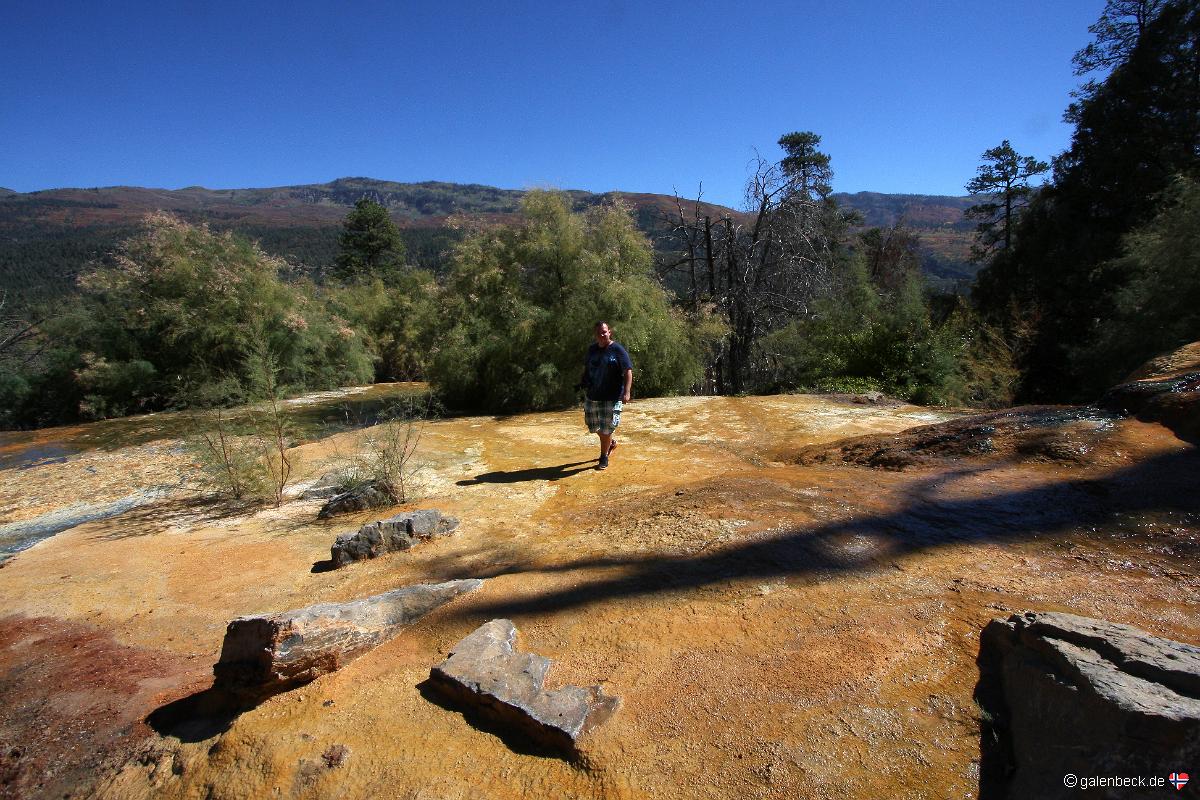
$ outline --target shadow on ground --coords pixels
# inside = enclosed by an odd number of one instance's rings
[[[200,742],[226,732],[240,715],[257,707],[265,698],[251,700],[214,686],[159,707],[146,718],[146,723],[160,735],[174,737],[186,743]]]
[[[549,613],[615,599],[684,591],[736,580],[807,576],[819,581],[850,573],[865,572],[935,548],[989,541],[1014,541],[1104,526],[1125,515],[1162,510],[1200,516],[1200,454],[1192,449],[1151,458],[1101,478],[1080,478],[962,499],[939,496],[951,483],[979,475],[979,467],[933,475],[906,488],[895,511],[800,528],[697,555],[587,558],[544,567],[520,566],[511,559],[490,569],[474,570],[470,576],[482,578],[526,572],[600,571],[605,575],[535,597],[471,605],[448,614],[475,619]],[[257,706],[267,697],[249,698],[216,686],[159,708],[146,720],[158,733],[197,742],[228,730],[237,716]],[[462,712],[471,725],[502,738],[515,752],[550,757],[560,756],[450,704],[422,683],[418,688],[426,699],[450,710]],[[590,461],[545,468],[479,476],[475,482],[551,479]],[[326,570],[325,562],[316,563],[313,572]]]
[[[458,704],[438,691],[432,680],[427,679],[416,686],[423,699],[449,712],[460,714],[471,727],[496,737],[513,752],[522,755],[546,758],[555,758],[570,761],[574,760],[556,750],[538,742],[510,725],[495,720],[481,713],[476,709]]]
[[[215,499],[209,495],[196,494],[189,496],[163,499],[137,506],[103,521],[90,539],[114,541],[156,535],[168,530],[178,524],[194,525],[216,523],[251,514],[261,509],[262,504]]]
[[[562,464],[554,466],[511,471],[498,471],[480,474],[471,479],[457,481],[456,486],[472,486],[486,483],[501,484],[509,484],[528,481],[556,481],[592,469],[592,464],[596,463],[596,458],[592,460]]]
[[[1023,489],[961,499],[938,498],[937,492],[951,482],[976,473],[971,469],[936,475],[918,482],[902,495],[902,504],[891,512],[801,528],[691,556],[616,556],[573,560],[545,567],[499,569],[471,575],[483,578],[526,571],[557,572],[622,569],[620,576],[581,581],[572,587],[531,598],[474,605],[456,613],[490,618],[553,612],[613,599],[682,591],[734,580],[810,576],[819,581],[841,574],[865,571],[937,548],[988,541],[1014,541],[1105,526],[1125,515],[1164,510],[1200,515],[1200,453],[1191,449],[1151,458],[1104,477],[1061,481]]]

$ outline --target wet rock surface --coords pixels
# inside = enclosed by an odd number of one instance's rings
[[[1160,422],[1185,441],[1200,443],[1200,342],[1194,342],[1150,360],[1129,375],[1125,382],[1107,391],[1099,403],[1105,407],[1147,422]]]
[[[346,603],[325,603],[269,615],[241,617],[230,622],[225,635],[220,658],[213,668],[217,686],[231,691],[269,695],[307,682],[340,668],[350,661],[393,637],[415,621],[458,596],[482,587],[482,580],[468,579],[435,584],[417,585]]]
[[[375,558],[382,554],[407,550],[419,543],[435,537],[448,535],[458,527],[458,520],[433,509],[424,509],[401,514],[388,519],[365,524],[357,532],[339,535],[331,548],[331,558],[335,567],[342,567],[355,561]]]
[[[980,638],[980,680],[976,695],[987,714],[983,733],[982,798],[1074,797],[1080,789],[1063,785],[1063,775],[1165,776],[1200,761],[1200,647],[1156,637],[1131,626],[1055,612],[1028,612],[989,622]],[[1144,796],[1135,791],[1105,794],[1112,797]]]
[[[1020,462],[1035,461],[1080,465],[1106,463],[1105,444],[1118,419],[1130,417],[1163,424],[1185,441],[1200,442],[1200,342],[1148,362],[1125,383],[1109,389],[1096,404],[1081,406],[1024,406],[915,427],[898,434],[871,434],[803,448],[793,458],[799,465],[845,463],[890,470],[944,467],[959,459]],[[853,402],[876,402],[858,399]]]
[[[80,502],[44,515],[14,523],[0,524],[0,565],[19,552],[46,538],[79,525],[115,517],[137,507],[146,505],[165,494],[165,488],[157,488],[138,492],[111,502],[94,504]]]
[[[521,732],[537,742],[571,757],[578,756],[578,740],[596,725],[609,718],[619,705],[619,699],[604,694],[599,687],[566,686],[553,691],[545,691],[544,685],[552,663],[548,658],[532,653],[523,653],[516,650],[517,629],[509,619],[496,619],[485,624],[455,645],[446,660],[431,669],[430,687],[460,705],[474,710],[491,720]]]
[[[1100,401],[1101,406],[1122,414],[1135,416],[1140,420],[1148,422],[1159,422],[1175,431],[1181,438],[1194,442],[1200,441],[1200,370],[1164,378],[1152,378],[1125,383],[1108,390]]]
[[[398,505],[400,501],[396,493],[388,483],[381,481],[373,481],[354,489],[334,496],[324,504],[318,514],[318,519],[327,519],[338,515]]]
[[[1036,460],[1080,463],[1093,461],[1097,449],[1113,426],[1119,414],[1097,407],[1027,406],[911,428],[898,434],[873,434],[802,448],[794,458],[801,466],[841,462],[882,469],[902,470],[913,467],[940,467],[962,458],[1021,461]]]

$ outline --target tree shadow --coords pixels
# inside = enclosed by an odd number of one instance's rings
[[[499,484],[508,484],[529,481],[556,481],[592,469],[591,465],[595,463],[597,459],[562,464],[554,466],[511,471],[498,471],[480,474],[471,479],[461,480],[455,483],[459,486],[472,486],[486,483]]]
[[[1200,479],[1200,456],[1192,449],[1154,457],[1099,479],[1090,477],[966,498],[939,498],[934,495],[949,482],[971,475],[975,470],[941,473],[915,484],[901,496],[901,506],[892,512],[794,529],[775,535],[690,556],[609,556],[574,560],[529,571],[552,572],[623,569],[621,575],[581,581],[571,587],[530,598],[497,601],[451,613],[491,618],[555,612],[609,600],[700,588],[727,581],[805,576],[824,581],[841,574],[867,571],[929,550],[988,541],[1015,541],[1098,527],[1127,514],[1159,510],[1200,514],[1200,493],[1194,490]]]
[[[444,581],[477,578],[486,579],[508,574],[534,571],[530,566],[537,559],[530,546],[514,542],[504,542],[487,541],[466,549],[449,552],[431,552],[423,563],[423,570],[438,581]]]
[[[772,536],[687,556],[609,556],[581,559],[544,567],[521,567],[517,558],[495,573],[594,571],[611,573],[535,596],[446,609],[451,618],[476,620],[556,612],[611,600],[690,590],[744,579],[767,580],[804,575],[823,582],[844,574],[861,573],[934,549],[985,542],[1013,542],[1102,526],[1124,515],[1161,510],[1200,516],[1200,455],[1191,448],[1150,458],[1100,478],[1087,477],[962,498],[940,498],[937,493],[953,482],[980,472],[972,467],[915,481],[900,496],[900,506],[890,512],[792,529]],[[228,730],[238,715],[252,709],[272,695],[251,696],[215,683],[212,687],[157,709],[146,720],[157,732],[195,743]],[[426,683],[417,686],[423,697],[443,708],[462,713],[470,725],[500,737],[513,752],[561,759],[563,755],[443,698]],[[578,463],[545,469],[562,472]]]
[[[95,540],[116,541],[153,535],[163,532],[182,522],[201,524],[225,521],[252,513],[260,509],[260,504],[217,499],[204,495],[190,495],[159,500],[130,508],[104,520],[91,538]]]

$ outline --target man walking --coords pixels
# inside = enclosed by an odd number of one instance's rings
[[[623,403],[629,402],[633,376],[631,359],[623,346],[613,340],[612,332],[607,322],[601,321],[594,326],[595,342],[590,345],[585,360],[585,365],[581,384],[587,391],[585,402],[585,419],[589,432],[598,434],[600,442],[600,455],[597,468],[604,471],[608,466],[610,454],[617,448],[617,442],[614,433],[619,424]]]

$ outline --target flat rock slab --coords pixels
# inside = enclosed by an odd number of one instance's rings
[[[218,662],[214,666],[216,686],[227,689],[269,695],[306,683],[324,674],[335,671],[365,652],[392,638],[421,617],[462,594],[479,588],[484,581],[469,579],[435,584],[416,585],[345,603],[325,603],[269,615],[240,617],[229,623]]]
[[[618,698],[605,695],[598,686],[587,687],[566,686],[554,691],[545,691],[544,684],[552,662],[547,657],[516,651],[517,630],[511,620],[497,619],[485,624],[456,644],[445,661],[431,669],[430,681],[433,688],[463,706],[477,710],[490,719],[525,734],[537,742],[574,757],[578,756],[577,745],[580,737],[612,715],[621,702]]]
[[[976,696],[987,713],[981,769],[981,798],[1076,797],[1079,789],[1064,786],[1063,775],[1165,776],[1200,762],[1200,647],[1156,637],[1131,626],[1060,613],[1030,612],[992,621],[982,632],[979,662],[981,676]],[[1144,796],[1148,789],[1111,790],[1105,797]]]
[[[457,518],[442,515],[437,510],[427,509],[401,514],[391,518],[366,524],[356,532],[339,535],[331,548],[331,558],[337,568],[355,561],[374,558],[385,553],[407,550],[419,543],[434,537],[447,535],[458,527]]]

